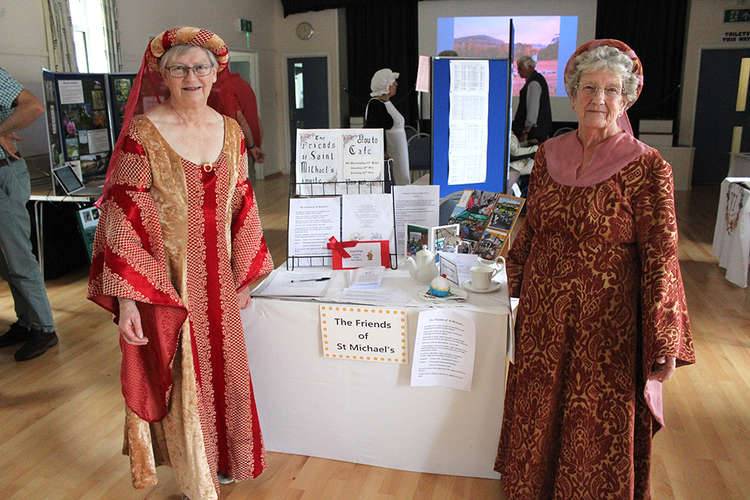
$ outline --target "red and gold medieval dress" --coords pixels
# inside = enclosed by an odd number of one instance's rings
[[[222,151],[213,164],[195,164],[177,155],[146,116],[137,116],[131,121],[117,162],[112,166],[94,244],[88,297],[118,317],[118,296],[137,301],[147,345],[137,347],[120,340],[123,355],[121,372],[122,390],[127,404],[124,452],[130,455],[133,484],[140,489],[157,483],[155,467],[166,463],[173,466],[176,480],[185,494],[194,499],[218,498],[217,470],[237,480],[259,476],[265,465],[264,451],[255,404],[236,292],[274,268],[262,233],[256,201],[247,176],[247,157],[241,129],[234,120],[224,117],[225,138]]]
[[[671,167],[653,149],[622,133],[605,143],[600,151],[617,151],[617,146],[635,154],[594,182],[569,185],[551,175],[550,150],[556,147],[560,159],[572,154],[564,145],[578,144],[575,133],[551,140],[540,147],[532,172],[525,221],[510,252],[507,267],[511,295],[520,298],[515,331],[516,353],[508,375],[501,435],[495,469],[501,473],[504,490],[511,499],[590,498],[648,498],[651,443],[653,433],[661,427],[661,383],[646,382],[648,372],[658,356],[675,356],[679,365],[695,362],[690,327],[677,253],[677,228],[674,208]]]

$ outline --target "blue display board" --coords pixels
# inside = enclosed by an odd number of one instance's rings
[[[506,188],[509,140],[510,108],[510,89],[511,59],[489,59],[488,139],[486,152],[487,164],[486,179],[484,183],[466,184],[448,184],[449,169],[450,109],[450,60],[461,60],[455,58],[433,58],[432,73],[432,136],[433,140],[432,161],[432,183],[440,186],[440,196],[443,197],[451,193],[467,189],[475,189],[496,192],[504,192]]]

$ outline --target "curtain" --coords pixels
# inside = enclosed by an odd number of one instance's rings
[[[42,5],[44,16],[44,27],[45,31],[50,70],[56,72],[78,72],[73,37],[72,21],[67,0],[42,0]]]
[[[116,73],[122,71],[122,60],[120,43],[117,0],[102,0],[102,4],[104,16],[104,21],[106,34],[108,58],[110,72]]]
[[[634,0],[627,2],[614,2],[607,0],[598,0],[596,26],[596,38],[615,38],[627,43],[636,53],[642,61],[644,70],[644,84],[642,93],[638,101],[628,112],[635,133],[638,133],[638,120],[643,119],[666,119],[673,120],[673,135],[676,139],[679,135],[679,117],[684,45],[686,33],[688,4],[687,0]]]
[[[418,0],[383,0],[379,2],[371,2],[367,5],[347,5],[346,10],[349,110],[351,116],[363,116],[365,107],[370,97],[370,81],[374,72],[382,68],[389,68],[399,73],[397,94],[390,99],[404,117],[407,125],[417,125],[417,93],[415,89],[418,60]]]

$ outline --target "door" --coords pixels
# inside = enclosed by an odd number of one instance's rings
[[[298,128],[314,129],[329,128],[327,65],[327,57],[297,57],[287,59],[287,72],[289,121],[292,173],[294,168],[296,153],[296,137]]]
[[[719,184],[727,175],[729,164],[729,152],[750,152],[750,107],[748,103],[748,85],[750,81],[750,49],[703,49],[701,55],[693,143],[695,150],[692,184]]]
[[[258,113],[260,117],[260,99],[261,99],[259,83],[258,60],[258,55],[255,53],[231,51],[229,53],[230,58],[229,69],[232,73],[237,73],[251,86],[256,96],[256,100],[258,108]]]

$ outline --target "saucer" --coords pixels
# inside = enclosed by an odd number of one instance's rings
[[[429,293],[429,288],[420,293],[419,296],[422,299],[429,302],[441,302],[455,300],[464,300],[468,298],[468,295],[466,291],[454,286],[452,286],[450,291],[450,295],[443,297],[438,297],[433,295]]]
[[[490,282],[490,286],[486,289],[476,289],[472,287],[471,280],[466,280],[461,283],[462,288],[466,288],[465,289],[475,293],[487,293],[494,292],[500,289],[502,285],[498,282],[492,281]]]

